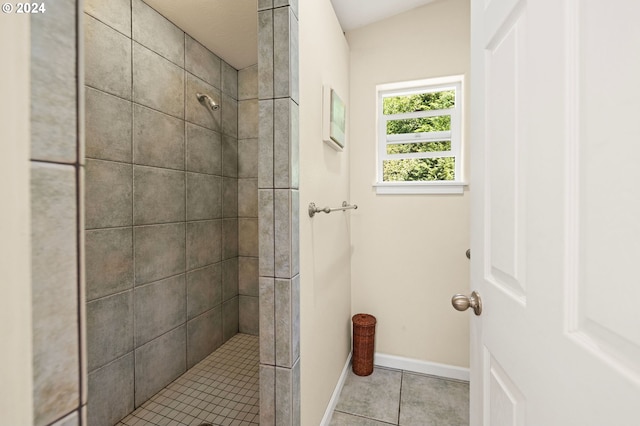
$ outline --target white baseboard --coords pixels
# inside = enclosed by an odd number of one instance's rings
[[[325,411],[325,413],[321,421],[320,426],[328,426],[330,422],[335,408],[338,402],[340,394],[347,376],[349,369],[352,355],[353,354],[349,353],[345,364],[340,377],[337,383],[328,405]]]
[[[380,353],[374,353],[374,364],[378,366],[404,370],[424,374],[459,380],[465,381],[469,381],[470,375],[469,369],[461,367],[425,361]]]

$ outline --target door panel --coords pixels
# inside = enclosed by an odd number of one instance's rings
[[[490,426],[515,425],[542,426],[637,425],[637,405],[640,400],[640,318],[636,308],[640,295],[640,277],[636,267],[640,262],[640,148],[636,129],[640,114],[640,25],[640,2],[599,0],[521,0],[472,0],[471,149],[472,242],[471,287],[482,296],[483,315],[471,318],[471,424]]]

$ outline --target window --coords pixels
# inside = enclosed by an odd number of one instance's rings
[[[375,185],[377,192],[382,194],[397,193],[461,193],[464,185],[462,173],[463,168],[461,151],[462,117],[462,92],[463,76],[380,85],[377,89],[378,95],[378,134],[377,181]]]

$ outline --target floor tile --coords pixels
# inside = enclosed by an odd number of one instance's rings
[[[461,382],[434,377],[403,372],[402,389],[400,409],[400,426],[469,426],[469,383]]]
[[[259,424],[259,391],[258,382],[259,360],[259,337],[238,333],[218,349],[174,381],[121,421],[117,426],[185,426],[198,425],[208,422],[216,426],[223,425],[233,425],[254,426]]]
[[[330,424],[330,426],[380,426],[395,425],[395,423],[389,423],[381,422],[364,417],[361,417],[336,411],[333,414]]]
[[[336,411],[352,414],[380,421],[397,424],[398,420],[399,403],[402,371],[376,367],[371,375],[362,377],[356,375],[350,370],[343,387],[340,399],[336,407]]]

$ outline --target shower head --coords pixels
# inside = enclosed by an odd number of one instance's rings
[[[215,111],[219,109],[219,105],[208,95],[206,94],[196,93],[196,96],[200,103],[204,105],[209,107],[212,111]]]

